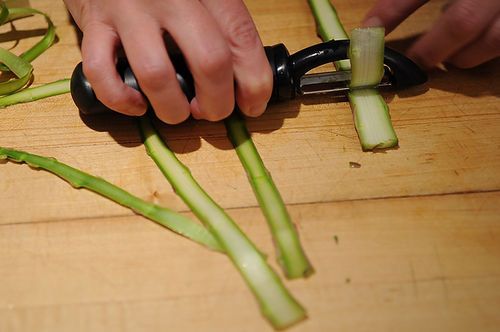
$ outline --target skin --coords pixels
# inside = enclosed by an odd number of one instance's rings
[[[158,117],[166,123],[175,124],[184,121],[191,115],[196,118],[217,121],[227,117],[237,103],[243,113],[249,116],[258,116],[264,112],[272,92],[272,73],[255,26],[242,0],[162,0],[65,0],[67,7],[83,33],[82,47],[83,69],[97,96],[106,106],[118,112],[130,115],[142,115],[146,110],[146,101],[139,93],[123,83],[115,69],[117,54],[123,50],[140,85]],[[179,87],[164,41],[164,33],[169,34],[183,53],[195,81],[196,97],[189,103]]]
[[[455,0],[447,3],[442,12],[440,17],[429,30],[422,35],[408,50],[407,55],[423,67],[430,69],[442,63],[448,63],[460,68],[471,68],[497,57],[500,56],[500,0]],[[418,8],[429,1],[427,0],[378,0],[367,14],[363,24],[367,26],[384,26],[387,34],[391,31]]]

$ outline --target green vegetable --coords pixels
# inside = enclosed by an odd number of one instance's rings
[[[140,118],[140,127],[146,149],[148,153],[156,163],[176,192],[213,234],[247,283],[254,294],[264,315],[272,324],[276,328],[285,328],[307,317],[305,311],[286,289],[279,278],[267,263],[263,255],[258,251],[256,247],[217,203],[213,201],[199,185],[185,166],[177,159],[175,155],[164,143],[152,125],[149,117],[144,116]]]
[[[3,18],[3,20],[0,20],[0,25],[11,21],[20,18],[32,15],[43,15],[47,23],[47,30],[45,34],[41,40],[20,55],[20,57],[29,62],[33,61],[35,59],[44,52],[54,43],[56,35],[55,30],[53,23],[48,15],[42,12],[32,8],[7,8],[3,2],[0,5],[2,8],[2,13],[6,7],[9,16],[5,17],[0,12],[0,19]]]
[[[397,145],[397,137],[391,124],[389,111],[386,103],[376,89],[364,88],[366,89],[356,89],[352,90],[348,93],[351,106],[354,116],[355,123],[363,150],[372,150],[376,148],[389,148]]]
[[[37,100],[57,95],[68,93],[70,92],[70,79],[63,79],[57,81],[45,84],[35,87],[26,88],[20,91],[0,98],[0,108],[6,107],[14,104],[31,102]]]
[[[18,78],[11,79],[7,81],[0,83],[0,95],[5,95],[11,93],[20,89],[26,85],[30,80],[32,76],[33,68],[30,63],[21,58],[16,56],[12,53],[0,47],[0,61]]]
[[[330,2],[329,0],[308,0],[316,22],[317,32],[320,38],[324,41],[328,41],[333,39],[340,40],[350,39],[342,24],[336,10]],[[341,60],[334,63],[338,71],[339,70],[350,70],[350,60]]]
[[[354,29],[351,33],[351,41],[349,51],[349,58],[352,65],[350,88],[353,89],[368,87],[376,87],[380,82],[384,74],[384,37],[385,35],[384,28],[366,28],[362,29]]]
[[[3,0],[0,4],[0,25],[4,24],[18,18],[36,14],[43,15],[48,25],[47,31],[43,38],[25,52],[19,56],[14,55],[13,53],[3,48],[0,48],[0,70],[3,72],[11,72],[17,77],[0,83],[0,95],[6,95],[16,91],[22,88],[31,80],[33,68],[30,63],[34,59],[40,55],[52,45],[55,39],[55,28],[49,17],[45,14],[37,10],[29,8],[8,8]]]
[[[277,259],[288,278],[298,278],[308,276],[314,272],[301,246],[297,232],[291,220],[284,203],[271,177],[258,153],[248,132],[244,121],[236,111],[231,116],[225,120],[226,129],[239,158],[247,173],[249,181],[252,187],[270,227],[277,249]]]
[[[370,150],[382,148],[388,148],[396,146],[398,142],[397,137],[392,125],[389,110],[383,98],[374,87],[378,85],[383,75],[384,39],[385,34],[383,28],[367,28],[363,29],[353,29],[351,37],[350,50],[349,50],[352,69],[351,89],[348,95],[354,117],[355,124],[363,150]]]
[[[350,83],[352,87],[367,87],[372,90],[366,93],[354,92],[347,93],[353,111],[353,115],[360,142],[363,150],[370,150],[395,147],[399,143],[392,125],[387,105],[381,96],[375,97],[378,93],[374,86],[381,80],[378,76],[383,69],[383,53],[379,53],[383,46],[383,36],[380,36],[380,29],[374,28],[353,30],[350,45],[350,53],[355,56],[350,59],[354,81]],[[329,0],[308,0],[318,27],[318,32],[324,41],[335,39],[346,39],[347,35],[342,27],[336,12]],[[335,64],[338,70],[346,70],[351,69],[343,61]]]
[[[58,176],[69,183],[76,188],[86,188],[130,209],[139,214],[177,233],[193,240],[196,242],[214,250],[222,251],[218,241],[201,225],[173,211],[145,201],[108,182],[101,178],[96,177],[58,161],[53,158],[49,158],[21,151],[0,147],[0,159],[7,159],[15,162],[26,163],[31,167],[43,169],[48,171]]]

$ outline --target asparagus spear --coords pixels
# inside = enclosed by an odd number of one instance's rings
[[[140,128],[144,143],[148,153],[158,166],[177,193],[212,233],[245,280],[259,303],[262,312],[275,328],[285,328],[305,318],[306,314],[304,309],[292,296],[285,287],[277,275],[267,263],[264,257],[250,240],[216,202],[211,199],[195,180],[188,169],[177,159],[175,155],[164,143],[154,128],[149,117],[144,116],[140,118]]]
[[[3,147],[0,147],[0,159],[8,159],[15,162],[26,163],[32,167],[46,170],[58,176],[69,183],[76,188],[86,188],[130,209],[139,214],[177,233],[193,240],[196,242],[214,250],[223,251],[217,240],[201,225],[196,223],[190,219],[173,211],[145,201],[135,196],[103,179],[94,176],[60,162],[55,159]]]
[[[14,104],[31,102],[37,100],[70,92],[70,79],[63,79],[57,81],[44,84],[34,87],[25,88],[18,92],[13,93],[6,96],[0,97],[0,108],[6,107]]]
[[[306,277],[314,272],[313,268],[307,258],[301,246],[297,232],[290,218],[280,194],[264,164],[248,132],[244,121],[236,111],[231,116],[225,120],[226,129],[239,158],[247,173],[249,181],[252,187],[271,230],[277,249],[277,259],[288,278],[295,278]]]

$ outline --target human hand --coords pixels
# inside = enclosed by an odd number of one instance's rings
[[[437,22],[412,45],[406,54],[424,68],[431,68],[441,63],[449,63],[461,68],[471,68],[494,58],[500,56],[500,0],[455,0],[448,3]],[[368,26],[384,26],[387,34],[417,9],[429,0],[378,0],[365,17],[363,25]]]
[[[82,47],[83,71],[101,102],[115,111],[129,115],[142,115],[146,110],[146,102],[140,93],[124,84],[116,70],[117,51],[122,47],[141,88],[147,97],[158,117],[166,123],[175,124],[184,121],[191,114],[196,118],[214,121],[221,120],[231,113],[236,102],[243,113],[249,116],[257,116],[263,113],[272,92],[272,72],[253,22],[242,0],[221,1],[215,0],[65,0],[67,7],[83,33]],[[182,51],[195,82],[196,97],[189,104],[178,83],[173,66],[168,56],[163,36],[166,31],[171,36]]]

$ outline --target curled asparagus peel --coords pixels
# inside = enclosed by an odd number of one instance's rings
[[[396,147],[399,143],[391,121],[388,106],[375,87],[379,83],[380,79],[374,84],[373,73],[379,73],[382,69],[380,60],[383,66],[383,53],[377,52],[383,45],[383,31],[380,39],[380,28],[372,29],[356,29],[351,36],[350,66],[344,61],[334,63],[338,70],[347,70],[353,67],[352,71],[364,72],[367,77],[357,76],[356,89],[363,85],[368,91],[363,92],[351,90],[348,96],[361,145],[364,151]],[[342,25],[335,9],[329,0],[308,0],[318,28],[318,33],[323,41],[335,39],[347,39],[348,37]],[[356,52],[358,56],[353,57]]]
[[[244,121],[240,114],[234,111],[231,116],[225,120],[225,124],[228,135],[247,174],[250,183],[268,223],[274,240],[277,247],[277,261],[281,266],[285,273],[286,277],[291,279],[295,278],[306,277],[314,272],[313,268],[308,260],[300,243],[299,237],[295,227],[292,222],[281,196],[270,174],[266,168],[249,134]]]
[[[148,153],[168,180],[176,192],[191,209],[196,216],[203,222],[212,233],[228,256],[241,274],[256,298],[263,314],[271,323],[277,329],[285,328],[306,318],[305,310],[292,296],[285,287],[277,275],[267,263],[264,257],[250,240],[240,229],[223,209],[215,203],[198,184],[191,174],[188,168],[183,165],[161,139],[147,116],[142,116],[139,121],[140,128],[144,143]]]
[[[141,215],[171,230],[213,250],[222,251],[222,249],[218,242],[206,228],[190,219],[173,211],[145,201],[135,196],[103,179],[94,176],[60,162],[53,158],[49,158],[25,152],[7,148],[0,147],[0,159],[7,159],[16,162],[25,163],[34,168],[44,169],[58,176],[69,183],[76,188],[85,188],[112,200],[117,203],[128,208]]]
[[[29,63],[49,48],[53,43],[55,39],[55,28],[49,17],[44,13],[32,8],[8,8],[3,0],[0,3],[0,25],[4,24],[18,18],[36,14],[43,15],[48,25],[46,33],[42,39],[19,56],[3,48],[0,48],[0,70],[4,73],[12,72],[14,78],[0,83],[0,95],[6,95],[16,91],[28,84],[32,77],[33,66]]]

